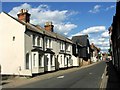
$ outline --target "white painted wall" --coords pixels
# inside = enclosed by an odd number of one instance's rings
[[[65,68],[66,67],[65,64],[64,54],[59,54],[58,59],[59,64],[59,68]]]
[[[52,45],[53,53],[54,51],[56,56],[59,55],[60,48],[59,43],[59,41],[54,39],[52,39]]]
[[[71,55],[71,59],[69,55],[66,55],[66,58],[68,58],[68,67],[72,67],[73,66],[73,62],[74,60],[72,58],[72,44],[70,43],[66,43],[67,47],[66,49],[66,53]]]
[[[1,40],[0,49],[0,62],[2,69],[2,74],[14,74],[19,75],[20,73],[19,69],[20,71],[21,69],[21,73],[25,75],[31,75],[31,72],[29,70],[25,71],[24,62],[25,56],[24,58],[25,53],[25,49],[24,51],[25,46],[24,42],[25,38],[24,39],[25,26],[21,24],[15,20],[4,13],[1,13],[0,16],[0,42]],[[15,36],[15,40],[13,42],[13,39]],[[22,73],[23,72],[25,73]]]
[[[80,64],[79,59],[80,58],[73,56],[75,55],[72,55],[73,65],[74,66],[79,66],[79,62]]]
[[[97,62],[97,57],[96,59],[97,55],[96,57],[96,53],[97,52],[93,51],[93,57],[91,57],[91,61],[93,62]]]
[[[33,73],[43,73],[44,71],[44,60],[43,59],[45,58],[42,58],[42,62],[43,68],[39,68],[39,54],[36,50],[36,52],[31,52],[32,49],[34,49],[33,44],[33,35],[34,33],[35,37],[40,37],[41,39],[40,40],[40,44],[42,45],[40,45],[42,48],[43,51],[43,39],[41,35],[42,34],[38,34],[28,31],[25,33],[25,57],[28,52],[30,55],[30,61],[29,66],[30,64],[30,69],[32,72]],[[36,43],[35,41],[35,46],[37,46],[38,48],[37,42],[37,38],[35,39]],[[33,65],[34,63],[34,53],[35,54],[35,58],[36,62],[35,60],[35,66]]]

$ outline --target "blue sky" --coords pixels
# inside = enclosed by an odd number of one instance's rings
[[[28,9],[31,14],[31,23],[36,24],[40,24],[38,25],[44,26],[44,23],[47,21],[52,21],[55,26],[55,27],[54,31],[61,34],[65,35],[70,38],[75,35],[87,34],[89,35],[90,43],[93,43],[105,51],[109,48],[109,38],[107,30],[111,24],[112,22],[113,15],[115,14],[116,7],[116,3],[114,2],[103,2],[105,3],[99,2],[30,2],[32,3],[28,2],[6,2],[2,3],[2,10],[17,18],[16,13],[22,8]]]

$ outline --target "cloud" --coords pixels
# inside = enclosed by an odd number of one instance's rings
[[[109,50],[105,47],[109,47],[109,41],[108,34],[109,36],[107,29],[106,31],[106,27],[104,26],[92,26],[94,27],[90,27],[79,32],[75,34],[70,36],[69,38],[73,37],[71,36],[76,36],[88,34],[89,36],[90,45],[92,43],[93,43],[99,48],[101,48],[101,51],[106,51],[104,50],[108,51]]]
[[[65,22],[69,17],[70,16],[71,16],[78,13],[79,12],[74,11],[62,10],[50,10],[50,7],[47,5],[42,4],[37,7],[33,7],[29,4],[27,3],[25,3],[17,7],[15,7],[8,13],[11,15],[17,18],[17,14],[20,10],[20,9],[24,8],[22,9],[27,9],[31,15],[31,20],[29,21],[33,24],[40,25],[40,26],[44,26],[45,22],[52,21],[55,27],[54,28],[55,32],[56,32],[67,35],[71,30],[77,27],[78,26],[70,22]]]
[[[22,4],[21,6],[15,7],[9,12],[9,14],[17,18],[17,14],[20,10],[20,9],[24,8],[22,9],[27,9],[28,10],[32,7],[28,4],[26,3]]]
[[[101,5],[95,5],[93,9],[88,11],[88,12],[93,13],[98,13],[100,11]]]
[[[101,50],[104,51],[109,51],[107,50],[111,47],[101,47]]]
[[[109,36],[109,32],[107,31],[104,32],[100,35],[105,38],[108,38]]]
[[[102,41],[101,42],[105,41],[105,38],[99,38],[98,41]]]
[[[58,30],[55,32],[62,33],[65,35],[69,34],[67,33],[69,32],[73,29],[77,27],[77,25],[69,23],[63,24],[65,23],[60,23],[55,25],[55,30]]]
[[[105,26],[92,26],[94,27],[90,27],[86,29],[85,29],[80,32],[73,35],[72,36],[80,35],[89,34],[93,34],[101,32],[106,31],[106,30]]]
[[[106,11],[107,11],[111,9],[115,8],[115,5],[112,5],[108,7],[107,6]]]
[[[95,45],[101,49],[101,51],[105,51],[104,52],[106,51],[107,52],[110,46],[109,45],[109,39],[103,38],[96,38],[98,39],[91,38],[93,39],[89,39],[90,43],[94,43]]]

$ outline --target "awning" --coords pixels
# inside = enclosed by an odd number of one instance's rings
[[[50,50],[52,49],[48,49],[44,52],[47,53],[54,54],[56,53]]]
[[[45,52],[39,48],[35,48],[30,51],[35,52],[37,52],[35,51],[39,52],[39,54],[43,55]]]

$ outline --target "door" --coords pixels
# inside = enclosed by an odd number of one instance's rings
[[[27,53],[26,56],[26,69],[29,69],[29,53]]]
[[[45,57],[45,61],[44,65],[45,67],[45,71],[48,71],[48,66],[49,60],[48,55],[45,55],[44,59]]]
[[[39,63],[38,61],[39,65],[39,69],[42,65],[42,55],[39,54],[39,61],[38,59]]]

